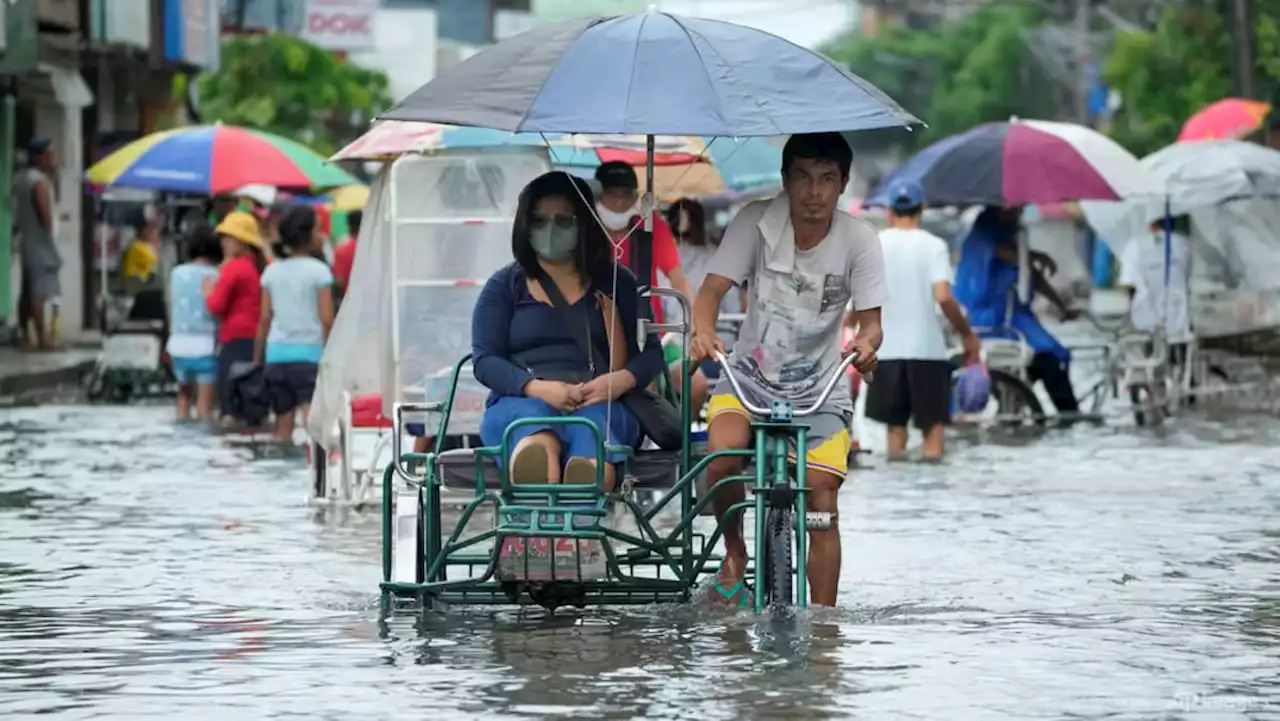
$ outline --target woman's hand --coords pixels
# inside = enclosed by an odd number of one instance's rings
[[[616,400],[636,387],[636,379],[630,371],[623,370],[600,376],[582,385],[582,397],[581,406]]]
[[[216,287],[217,282],[215,278],[205,278],[202,282],[201,286],[203,295],[207,298],[208,296],[212,295]]]
[[[531,381],[526,385],[525,392],[526,396],[539,399],[556,409],[568,413],[577,410],[582,404],[583,393],[580,386],[558,381],[540,380],[536,379]]]

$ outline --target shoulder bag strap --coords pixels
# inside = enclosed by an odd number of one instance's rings
[[[547,275],[540,265],[535,271],[534,276],[550,300],[553,306],[565,319],[570,324],[569,328],[582,328],[583,333],[573,332],[575,340],[586,357],[599,373],[608,373],[610,366],[603,358],[590,339],[590,319],[584,314],[576,313],[573,308],[567,301],[553,280]]]

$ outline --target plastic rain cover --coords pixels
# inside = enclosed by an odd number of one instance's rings
[[[1261,197],[1233,200],[1214,206],[1186,209],[1174,207],[1173,213],[1185,212],[1191,217],[1192,268],[1192,325],[1197,336],[1207,338],[1239,334],[1280,327],[1280,198]],[[1089,202],[1080,204],[1089,223],[1118,258],[1129,240],[1149,232],[1148,224],[1164,217],[1164,201],[1150,200],[1119,203]]]
[[[473,306],[488,276],[511,261],[510,230],[522,188],[531,180],[551,169],[545,147],[534,146],[404,155],[380,173],[372,188],[357,246],[348,293],[341,306],[322,359],[308,425],[309,434],[327,449],[336,446],[345,395],[381,394],[384,415],[391,417],[395,402],[445,401],[454,365],[471,350],[470,327]],[[460,376],[448,434],[477,434],[488,390],[479,384],[468,366]],[[406,414],[407,423],[427,423],[431,434],[437,419]]]

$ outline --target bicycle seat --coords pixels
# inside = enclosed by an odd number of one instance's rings
[[[981,345],[987,366],[1002,369],[1022,369],[1030,364],[1033,354],[1031,350],[1026,344],[1019,340],[1000,338],[982,338]]]

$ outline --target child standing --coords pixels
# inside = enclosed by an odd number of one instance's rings
[[[334,319],[333,276],[328,265],[312,256],[323,247],[324,237],[315,210],[307,205],[294,205],[286,210],[279,223],[279,245],[284,257],[268,267],[262,277],[261,318],[254,359],[260,363],[265,362],[265,377],[273,411],[276,415],[276,437],[282,442],[291,442],[295,423],[295,412],[300,409],[305,423],[325,343]]]
[[[205,304],[218,322],[217,382],[222,416],[219,423],[223,429],[233,428],[237,421],[232,414],[232,392],[231,371],[235,364],[252,361],[259,329],[261,292],[260,277],[266,265],[269,252],[260,235],[258,221],[250,214],[236,211],[228,214],[213,231],[220,239],[224,261],[216,280],[205,282]]]
[[[202,290],[205,283],[216,280],[222,253],[219,239],[208,225],[196,225],[188,239],[187,262],[179,265],[170,273],[171,300],[170,334],[166,347],[179,388],[177,399],[177,416],[179,420],[188,420],[191,415],[191,399],[194,394],[196,419],[206,421],[211,419],[215,395],[216,364],[215,355],[216,322],[206,306]]]

